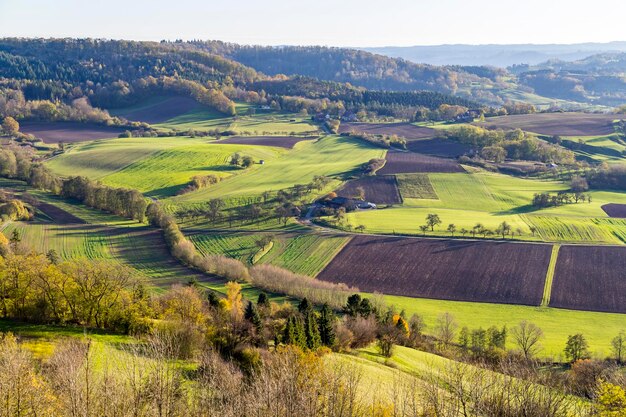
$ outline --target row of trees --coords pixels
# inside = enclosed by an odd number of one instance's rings
[[[58,195],[80,201],[88,206],[111,212],[115,214],[142,222],[144,222],[147,203],[140,191],[109,187],[84,177],[72,177],[64,179],[57,176],[41,163],[36,162],[36,156],[32,149],[14,146],[6,146],[0,152],[0,175],[25,181],[35,188],[48,190]]]
[[[503,239],[508,235],[514,236],[516,233],[519,237],[523,234],[523,230],[519,228],[514,229],[508,222],[503,221],[493,230],[486,227],[481,223],[477,223],[470,229],[462,228],[458,229],[456,225],[452,223],[448,224],[446,230],[454,238],[455,233],[459,233],[464,237],[470,233],[474,238],[477,235],[481,235],[486,238],[487,236],[498,235],[502,236]],[[418,226],[423,235],[429,230],[433,233],[435,228],[443,223],[439,215],[435,213],[429,213],[426,217],[425,224]],[[530,229],[533,234],[536,232],[536,228],[532,227]]]

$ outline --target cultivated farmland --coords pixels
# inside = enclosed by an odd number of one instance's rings
[[[192,111],[201,106],[193,98],[178,96],[170,97],[158,97],[141,104],[116,111],[111,111],[112,114],[126,118],[127,120],[144,122],[152,124],[157,123],[161,123],[181,115]]]
[[[597,114],[574,112],[568,112],[564,113],[542,113],[523,115],[513,115],[488,118],[485,122],[475,123],[477,125],[489,128],[510,129],[514,129],[519,128],[526,131],[547,135],[574,136],[599,136],[614,133],[613,122],[618,116],[610,114]]]
[[[456,158],[469,152],[471,148],[469,145],[464,144],[454,141],[437,138],[433,138],[431,139],[427,139],[408,141],[407,144],[407,149],[413,152],[418,153],[448,158]]]
[[[396,176],[400,193],[403,199],[409,198],[420,199],[437,199],[437,195],[427,174],[414,173],[416,174],[400,174]]]
[[[626,218],[626,204],[617,204],[609,203],[611,204],[606,204],[601,207],[605,211],[608,216],[616,218]]]
[[[260,248],[254,243],[263,236],[270,237],[273,244],[271,249],[259,259],[258,263],[267,263],[285,268],[297,273],[314,276],[322,270],[345,244],[350,238],[346,236],[309,233],[302,234],[288,233],[257,233],[253,234],[242,232],[235,232],[205,233],[193,232],[188,235],[198,250],[203,254],[224,255],[241,261],[249,265],[254,255]]]
[[[318,138],[314,136],[301,137],[295,136],[249,136],[251,137],[243,136],[233,136],[213,143],[228,144],[243,144],[247,145],[270,146],[291,149],[298,143],[304,140],[313,140]]]
[[[413,125],[409,123],[342,123],[339,128],[339,133],[349,133],[354,131],[358,133],[395,135],[409,139],[420,139],[433,137],[436,132],[434,129]]]
[[[395,176],[390,175],[384,176],[370,176],[347,182],[342,189],[337,192],[338,195],[350,198],[359,198],[358,193],[358,188],[362,188],[364,192],[364,198],[368,201],[377,204],[399,204],[403,202],[398,189],[398,183]]]
[[[626,313],[626,248],[595,246],[563,246],[560,250],[555,271],[550,306],[562,308],[608,312]]]
[[[387,163],[377,173],[380,175],[387,175],[405,173],[418,173],[441,172],[445,173],[464,172],[460,164],[453,160],[423,155],[410,152],[389,151],[386,156]]]
[[[57,143],[61,142],[68,143],[82,142],[100,139],[115,138],[126,129],[119,127],[87,123],[69,122],[39,122],[25,121],[20,123],[20,130],[24,133],[31,134],[47,143]]]
[[[59,224],[80,224],[87,223],[83,220],[74,215],[54,205],[44,202],[39,202],[36,206],[37,210],[44,214],[52,223]]]
[[[551,245],[521,244],[502,242],[476,242],[445,240],[429,240],[405,238],[364,236],[357,236],[337,255],[317,278],[333,282],[342,282],[368,292],[380,292],[386,294],[465,301],[475,301],[530,305],[540,305],[545,279],[551,253]]]

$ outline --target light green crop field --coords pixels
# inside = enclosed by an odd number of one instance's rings
[[[403,199],[413,198],[414,199],[437,199],[437,195],[430,181],[428,174],[423,174],[418,173],[414,174],[400,174],[396,175],[399,191]]]
[[[20,235],[22,241],[39,253],[45,253],[52,249],[65,259],[87,258],[92,259],[113,259],[112,250],[107,234],[106,228],[87,225],[61,225],[41,223],[13,222],[4,224],[2,231],[8,237],[15,231]]]
[[[274,112],[259,112],[255,114],[246,114],[250,105],[237,105],[238,117],[226,117],[209,109],[199,108],[161,123],[152,125],[156,128],[205,131],[216,129],[233,131],[238,134],[259,135],[288,135],[293,133],[301,135],[306,134],[317,134],[318,128],[310,123],[309,119],[289,114]]]
[[[434,334],[437,318],[440,314],[447,312],[451,313],[460,327],[466,326],[471,329],[482,327],[486,329],[492,325],[501,326],[506,325],[509,329],[524,320],[535,323],[542,329],[545,337],[542,341],[542,351],[539,356],[546,358],[551,357],[557,358],[561,357],[568,336],[575,333],[583,333],[589,343],[590,349],[595,356],[602,358],[609,356],[611,352],[611,340],[622,330],[626,329],[626,315],[607,313],[580,311],[541,307],[437,300],[396,296],[384,296],[385,302],[390,306],[394,306],[398,311],[404,310],[408,317],[415,313],[421,315],[427,324],[426,334]],[[513,340],[509,337],[507,343],[507,348],[514,348]]]
[[[315,234],[300,234],[286,241],[278,241],[266,255],[260,259],[260,263],[268,263],[285,268],[297,273],[311,276],[315,276],[325,268],[326,266],[351,238],[344,236],[330,236]]]
[[[536,210],[530,204],[535,193],[556,193],[569,187],[565,184],[557,181],[519,178],[500,174],[479,171],[471,173],[447,173],[427,174],[437,199],[425,199],[405,198],[402,205],[376,210],[351,212],[346,217],[348,223],[353,227],[364,225],[369,233],[383,233],[422,234],[418,227],[424,224],[427,213],[439,214],[443,224],[425,235],[450,236],[445,230],[448,224],[453,223],[458,229],[470,230],[477,222],[492,230],[504,221],[508,222],[515,232],[518,228],[523,232],[517,239],[559,242],[592,242],[608,244],[624,244],[623,236],[626,232],[626,223],[620,220],[608,218],[601,206],[607,203],[626,203],[626,192],[591,191],[587,193],[592,197],[592,202],[577,203]],[[400,190],[407,189],[399,175]],[[533,236],[530,227],[536,227],[537,231]]]
[[[276,265],[304,275],[315,276],[327,265],[349,240],[349,236],[319,234],[315,233],[259,233],[251,234],[243,232],[221,232],[223,233],[189,234],[190,239],[201,253],[206,254],[224,255],[241,261],[249,265],[253,257],[260,249],[255,243],[263,236],[271,237],[273,244],[271,249],[259,259],[258,263]]]
[[[255,196],[259,195],[265,191],[275,191],[288,188],[298,184],[306,184],[312,181],[313,177],[319,175],[324,175],[336,178],[348,175],[354,172],[363,164],[373,158],[381,158],[384,154],[384,150],[350,138],[335,136],[328,136],[316,141],[306,141],[298,143],[294,149],[285,153],[279,158],[267,162],[263,165],[258,165],[238,175],[227,179],[209,188],[190,193],[174,198],[175,202],[190,202],[205,201],[212,198],[221,198]],[[337,181],[332,186],[337,187]]]
[[[229,165],[229,157],[235,153],[251,156],[256,160],[271,160],[285,151],[271,147],[212,143],[212,140],[186,137],[171,137],[169,138],[127,138],[102,141],[77,146],[70,151],[53,159],[48,162],[49,167],[59,174],[64,176],[81,175],[100,180],[104,183],[113,186],[137,189],[152,197],[165,197],[173,195],[190,181],[193,176],[213,174],[224,177],[240,173],[243,169]]]

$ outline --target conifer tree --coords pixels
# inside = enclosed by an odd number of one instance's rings
[[[309,349],[314,350],[321,346],[321,339],[319,330],[315,314],[311,309],[305,316],[304,324],[306,339],[306,345]]]
[[[266,293],[262,292],[261,292],[258,297],[257,302],[257,306],[259,307],[266,308],[270,306],[269,300]]]
[[[313,308],[311,304],[308,300],[307,298],[303,298],[299,304],[298,306],[298,310],[302,315],[306,316],[312,309]]]
[[[262,324],[261,318],[256,307],[252,302],[248,302],[244,315],[244,318],[253,324],[256,330],[260,332]]]
[[[336,337],[333,325],[334,323],[334,314],[326,302],[322,307],[320,314],[319,321],[319,330],[321,343],[325,346],[331,347],[335,344]]]

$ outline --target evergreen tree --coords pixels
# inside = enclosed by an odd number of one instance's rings
[[[209,291],[207,295],[207,300],[208,302],[211,307],[218,307],[220,303],[219,302],[219,298],[215,292],[213,291]]]
[[[248,302],[244,314],[244,318],[253,324],[256,330],[260,332],[262,324],[261,318],[256,307],[252,302]]]
[[[467,327],[463,327],[460,332],[459,337],[459,345],[464,348],[468,348],[469,344],[470,337],[469,334],[469,330]]]
[[[374,312],[374,309],[370,302],[370,300],[366,298],[363,298],[361,302],[359,308],[359,314],[363,317],[367,317]]]
[[[345,313],[351,317],[355,317],[359,314],[361,302],[361,296],[358,294],[354,294],[350,296],[349,296],[347,300],[347,303],[344,309]]]
[[[321,343],[326,346],[331,347],[335,344],[336,337],[333,324],[335,318],[333,312],[326,302],[322,307],[320,314],[319,321],[319,330]]]
[[[312,309],[313,308],[311,304],[306,297],[301,300],[301,301],[298,306],[298,310],[302,315],[306,316]]]
[[[314,350],[321,346],[321,339],[319,330],[314,311],[309,310],[305,316],[304,324],[306,340],[306,345],[309,349]]]
[[[268,308],[270,305],[268,297],[266,293],[262,292],[261,292],[258,297],[257,302],[257,306],[259,307]]]
[[[288,318],[284,332],[283,341],[285,344],[289,344],[297,346],[303,349],[307,348],[307,342],[302,319],[298,316],[292,316]]]

